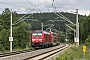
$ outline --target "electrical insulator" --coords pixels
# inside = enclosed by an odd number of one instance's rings
[[[53,4],[52,5],[53,7]]]

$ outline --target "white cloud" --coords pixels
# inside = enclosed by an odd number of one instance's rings
[[[20,8],[20,10],[16,9],[18,13],[26,13],[26,9],[24,8]]]
[[[78,14],[83,15],[89,16],[88,15],[90,14],[90,10],[78,10]],[[65,12],[73,13],[77,11],[75,10],[68,10],[66,11]]]
[[[79,14],[83,15],[87,15],[87,17],[90,13],[90,10],[79,10]]]
[[[51,9],[49,11],[55,11],[53,10],[52,3],[53,0],[29,0],[27,1],[27,0],[8,0],[8,1],[0,0],[1,2],[4,2],[7,3],[8,5],[2,4],[2,3],[0,3],[0,8],[2,8],[2,9],[0,9],[1,10],[7,7],[7,8],[12,8],[13,10],[20,10],[21,9],[21,10],[28,10],[28,9],[32,9],[35,8],[35,10],[33,12],[41,12],[42,11],[42,12],[46,12],[47,11],[48,12],[48,9],[47,8]],[[82,14],[82,15],[86,14],[86,15],[89,15],[90,12],[89,10],[90,10],[89,6],[90,6],[90,0],[54,0],[53,4],[54,3],[54,5],[58,11],[68,11],[68,10],[74,10],[75,11],[76,8],[78,8],[79,9],[79,14]],[[27,13],[28,11],[23,11],[19,13]],[[30,1],[30,3],[28,1]],[[31,5],[30,3],[32,3]],[[39,11],[38,9],[40,9]],[[39,1],[41,1],[39,2]],[[42,2],[40,3],[40,2]],[[32,4],[34,4],[32,5]],[[14,6],[14,5],[16,5]],[[35,5],[33,6],[33,5]],[[46,8],[46,7],[48,7]],[[39,8],[37,9],[37,8]],[[42,10],[40,11],[40,10]],[[37,7],[37,8],[36,8]]]

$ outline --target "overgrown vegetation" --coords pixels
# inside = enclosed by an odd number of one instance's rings
[[[90,54],[90,47],[89,49],[88,47],[84,56],[83,47],[82,45],[77,48],[75,46],[70,48],[63,54],[56,58],[56,60],[90,60],[90,56],[89,58]]]

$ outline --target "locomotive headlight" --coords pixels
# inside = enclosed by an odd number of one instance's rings
[[[42,42],[42,39],[39,39],[40,42]]]
[[[33,43],[35,40],[36,39],[32,39]]]

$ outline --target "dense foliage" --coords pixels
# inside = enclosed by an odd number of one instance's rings
[[[13,31],[12,34],[13,32],[13,39],[14,37],[13,44],[13,49],[19,49],[23,48],[23,49],[27,47],[30,43],[30,31],[31,25],[26,23],[27,22],[22,21],[22,23],[20,22],[19,24],[13,25],[13,29],[12,27]],[[2,13],[0,16],[0,52],[6,52],[4,51],[11,49],[9,48],[10,44],[9,40],[10,34],[10,11],[7,7]],[[13,23],[19,19],[17,18],[19,18],[17,13],[16,12],[12,12],[13,20],[12,18],[13,22]],[[22,20],[22,19],[21,18],[21,20]]]
[[[87,48],[86,53],[85,51],[85,56],[83,50],[83,46],[82,45],[77,48],[75,46],[71,47],[68,49],[67,50],[65,53],[56,58],[56,60],[90,60],[90,56],[89,58],[90,54],[90,48]]]
[[[80,39],[81,43],[86,43],[87,44],[88,43],[89,45],[90,41],[90,14],[89,16],[81,18],[79,21],[80,21]],[[88,42],[87,43],[87,41],[88,41]]]

